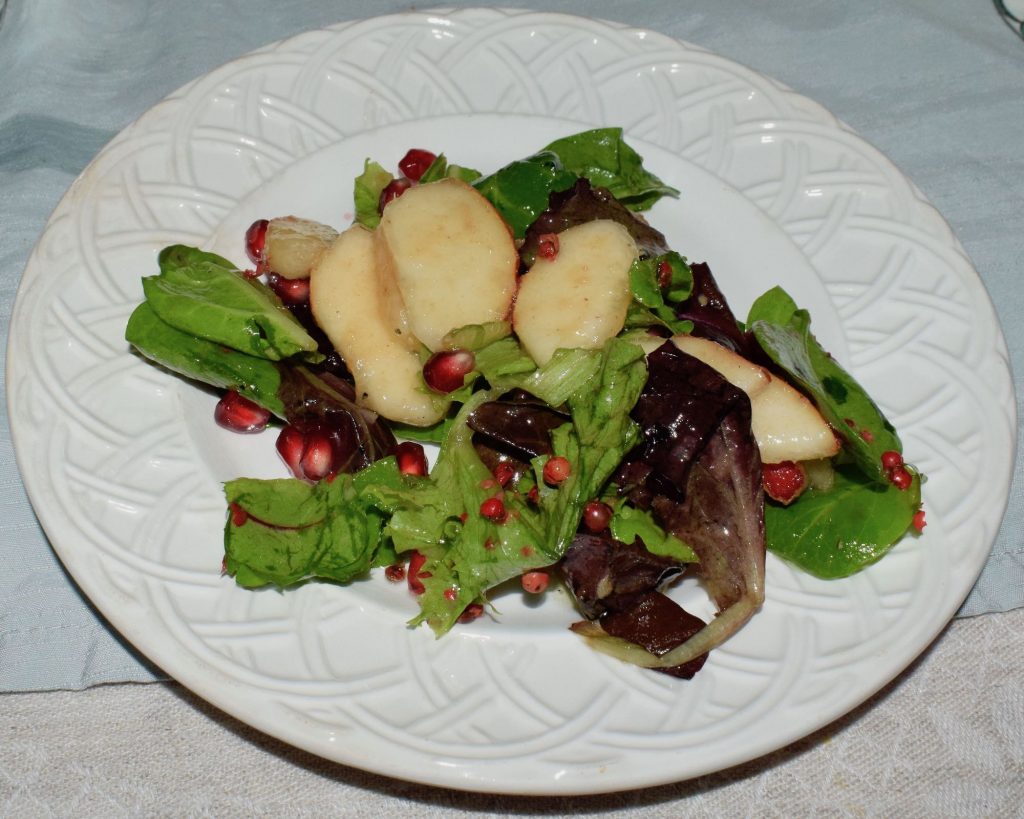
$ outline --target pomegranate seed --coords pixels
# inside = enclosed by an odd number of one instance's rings
[[[245,236],[245,245],[246,253],[250,260],[258,266],[265,260],[265,241],[268,224],[268,220],[264,219],[260,219],[253,222],[247,230]]]
[[[424,380],[431,389],[439,393],[446,394],[462,387],[466,376],[472,371],[475,365],[475,356],[469,351],[460,349],[452,351],[441,351],[431,356],[423,367]]]
[[[769,497],[781,503],[787,505],[796,499],[806,487],[806,475],[803,466],[790,460],[774,464],[763,464],[762,469],[764,490]]]
[[[526,545],[520,548],[520,554],[524,557],[530,557],[535,554],[535,550],[531,545]]]
[[[527,493],[527,498],[528,502],[535,504],[539,502],[539,490],[536,485],[531,487]]]
[[[498,522],[503,521],[506,515],[505,507],[503,502],[500,498],[492,497],[484,501],[481,505],[480,510],[480,514],[487,519]]]
[[[484,548],[489,551],[494,549],[495,547],[494,541],[490,538],[487,538],[484,543]]]
[[[261,432],[267,426],[272,413],[231,389],[219,400],[215,408],[214,416],[216,423],[222,427],[238,433],[248,434]]]
[[[418,182],[424,173],[437,158],[435,154],[427,150],[414,148],[409,150],[398,164],[398,167],[402,174],[409,179]]]
[[[902,491],[908,489],[912,483],[912,477],[909,471],[905,468],[901,466],[889,471],[889,479],[896,487]]]
[[[889,450],[882,453],[881,458],[881,463],[884,469],[888,471],[902,466],[904,462],[902,456],[898,451]]]
[[[284,304],[293,305],[300,305],[308,303],[310,292],[310,284],[308,279],[290,279],[271,273],[267,278],[268,285]]]
[[[867,443],[872,443],[874,440],[874,436],[872,432],[866,428],[859,430],[859,436]]]
[[[387,204],[401,196],[407,190],[412,186],[411,180],[404,178],[398,178],[393,180],[382,190],[378,204],[378,212],[382,213]]]
[[[478,603],[470,603],[458,618],[458,623],[468,623],[482,616],[484,610],[482,605]]]
[[[413,551],[411,555],[408,567],[407,580],[409,589],[416,594],[423,594],[425,591],[425,587],[421,581],[421,576],[430,576],[421,574],[422,568],[426,561],[426,556],[417,551]]]
[[[584,505],[582,519],[585,528],[594,533],[599,533],[605,531],[610,524],[613,512],[610,506],[600,501],[593,500]]]
[[[558,485],[568,478],[571,473],[571,464],[567,458],[560,456],[555,456],[548,459],[543,468],[543,480],[550,485]]]
[[[505,487],[515,476],[516,470],[510,463],[503,461],[497,464],[494,471],[495,479],[500,486]]]
[[[672,277],[672,267],[668,261],[662,260],[657,267],[657,278],[660,289],[666,289],[671,285]]]
[[[449,601],[452,602],[456,600],[458,596],[458,590],[454,587],[448,587],[443,593],[444,598]]]
[[[333,470],[334,455],[330,437],[320,432],[310,432],[305,435],[305,444],[300,463],[303,474],[307,479],[315,482],[327,477]]]
[[[304,436],[296,427],[289,425],[282,429],[276,442],[277,450],[294,476],[298,478],[303,478],[301,464],[302,456],[305,445]]]
[[[527,593],[534,594],[539,594],[543,592],[547,589],[549,582],[549,577],[547,573],[542,571],[532,571],[523,574],[521,578],[522,587]]]
[[[387,580],[394,583],[398,583],[405,579],[406,571],[404,564],[394,564],[389,566],[385,570],[385,576]]]
[[[399,470],[403,475],[425,476],[429,470],[424,449],[419,443],[407,441],[398,444],[395,452]]]
[[[249,516],[245,509],[236,503],[231,503],[230,506],[232,524],[237,527],[242,526],[247,521]]]
[[[918,532],[922,532],[927,524],[925,517],[925,511],[920,508],[915,514],[912,520],[912,525]]]
[[[538,242],[537,256],[549,260],[553,260],[557,257],[559,250],[559,239],[557,234],[553,233],[548,233],[539,235]]]

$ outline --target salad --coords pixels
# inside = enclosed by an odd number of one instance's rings
[[[176,244],[161,251],[158,274],[142,279],[145,298],[129,319],[125,337],[137,352],[168,369],[221,390],[215,421],[241,434],[277,429],[277,449],[293,477],[265,481],[243,477],[227,482],[223,570],[244,588],[289,588],[311,581],[351,583],[382,567],[389,580],[407,583],[420,608],[409,624],[426,624],[439,636],[486,613],[496,587],[517,582],[532,595],[564,583],[582,616],[571,628],[594,647],[633,664],[687,679],[699,670],[710,651],[742,627],[764,602],[765,549],[820,578],[843,578],[878,560],[904,535],[924,529],[920,472],[904,460],[897,433],[862,387],[815,341],[808,314],[780,287],[768,289],[737,321],[706,263],[690,263],[641,215],[662,197],[681,195],[648,171],[617,128],[603,128],[568,136],[486,175],[426,150],[411,149],[392,172],[369,158],[354,185],[355,220],[342,230],[294,216],[257,220],[245,235],[249,268],[196,248]],[[682,576],[698,576],[718,611],[708,624],[686,611],[665,592]],[[432,468],[423,444],[439,447]]]

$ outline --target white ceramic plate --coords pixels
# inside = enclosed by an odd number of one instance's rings
[[[177,92],[116,138],[77,180],[56,211],[29,262],[13,316],[8,367],[11,423],[25,482],[40,519],[66,566],[109,621],[160,667],[217,706],[264,731],[329,759],[406,779],[464,789],[514,793],[585,793],[639,787],[692,777],[757,757],[825,725],[874,693],[924,649],[958,608],[984,563],[1007,498],[1015,422],[1005,347],[987,295],[948,226],[897,169],[818,105],[739,65],[653,33],[578,18],[490,9],[379,18],[298,36],[233,62]],[[640,671],[593,653],[565,629],[574,613],[558,594],[533,607],[511,594],[500,598],[501,621],[476,621],[441,640],[403,625],[415,603],[379,575],[346,588],[313,585],[289,594],[244,592],[220,575],[223,478],[282,474],[269,435],[254,441],[220,431],[210,420],[214,397],[129,355],[121,333],[161,246],[175,241],[203,245],[242,262],[241,232],[253,218],[293,212],[342,225],[351,217],[350,182],[367,154],[392,165],[410,145],[444,150],[459,161],[490,170],[574,129],[621,124],[655,171],[684,192],[680,201],[659,203],[651,218],[691,259],[708,259],[741,316],[754,295],[780,282],[813,312],[817,334],[866,385],[901,431],[908,457],[926,472],[927,534],[904,541],[881,563],[848,581],[818,582],[768,558],[768,600],[761,612],[688,683]]]

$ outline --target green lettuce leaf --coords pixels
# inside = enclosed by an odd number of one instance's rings
[[[313,579],[346,583],[366,574],[370,567],[379,564],[376,559],[383,544],[382,534],[385,517],[373,504],[373,496],[366,490],[371,486],[399,487],[405,479],[398,471],[394,458],[385,458],[354,475],[340,474],[332,480],[311,484],[292,479],[261,480],[244,478],[225,483],[225,494],[231,510],[225,529],[225,569],[241,586],[252,588],[271,585],[284,589]]]
[[[444,154],[439,154],[418,180],[421,185],[447,178],[454,178],[470,184],[481,177],[481,173],[473,169],[449,163]]]
[[[371,230],[377,227],[380,221],[379,205],[382,192],[395,177],[379,164],[367,158],[364,163],[364,171],[355,179],[353,192],[355,209],[355,221]]]
[[[685,563],[697,562],[698,558],[693,549],[678,538],[666,532],[654,519],[649,511],[640,509],[625,502],[620,498],[605,498],[605,502],[612,507],[613,513],[609,528],[614,538],[625,543],[632,544],[638,537],[649,552]]]
[[[693,289],[693,275],[685,259],[677,253],[670,252],[656,257],[636,260],[630,270],[630,285],[633,301],[627,315],[626,328],[661,326],[676,334],[690,331],[693,325],[692,321],[677,318],[674,306],[688,299]],[[662,289],[659,272],[662,264],[668,265],[671,272],[671,278],[667,287]]]

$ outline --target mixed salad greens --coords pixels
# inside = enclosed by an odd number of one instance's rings
[[[919,472],[904,461],[896,432],[864,390],[815,340],[807,313],[780,287],[763,293],[742,323],[734,317],[707,264],[688,263],[639,213],[675,191],[649,172],[617,128],[570,135],[487,176],[424,150],[410,150],[395,175],[370,159],[354,184],[355,224],[342,232],[293,217],[258,221],[246,237],[253,270],[193,247],[171,246],[159,255],[159,274],[143,279],[145,298],[129,319],[125,337],[139,353],[171,370],[224,391],[216,418],[237,432],[261,431],[275,417],[281,426],[276,446],[295,477],[270,480],[240,478],[226,483],[225,570],[240,586],[289,588],[313,580],[348,584],[383,566],[390,580],[407,579],[420,607],[411,624],[427,623],[438,636],[484,612],[493,589],[518,577],[525,590],[542,593],[552,578],[564,581],[584,619],[572,627],[595,647],[635,664],[687,678],[762,605],[766,548],[819,578],[843,578],[880,559],[906,532],[923,529]],[[719,613],[707,624],[684,610],[663,592],[684,573],[700,577]],[[418,441],[440,445],[432,469]]]

